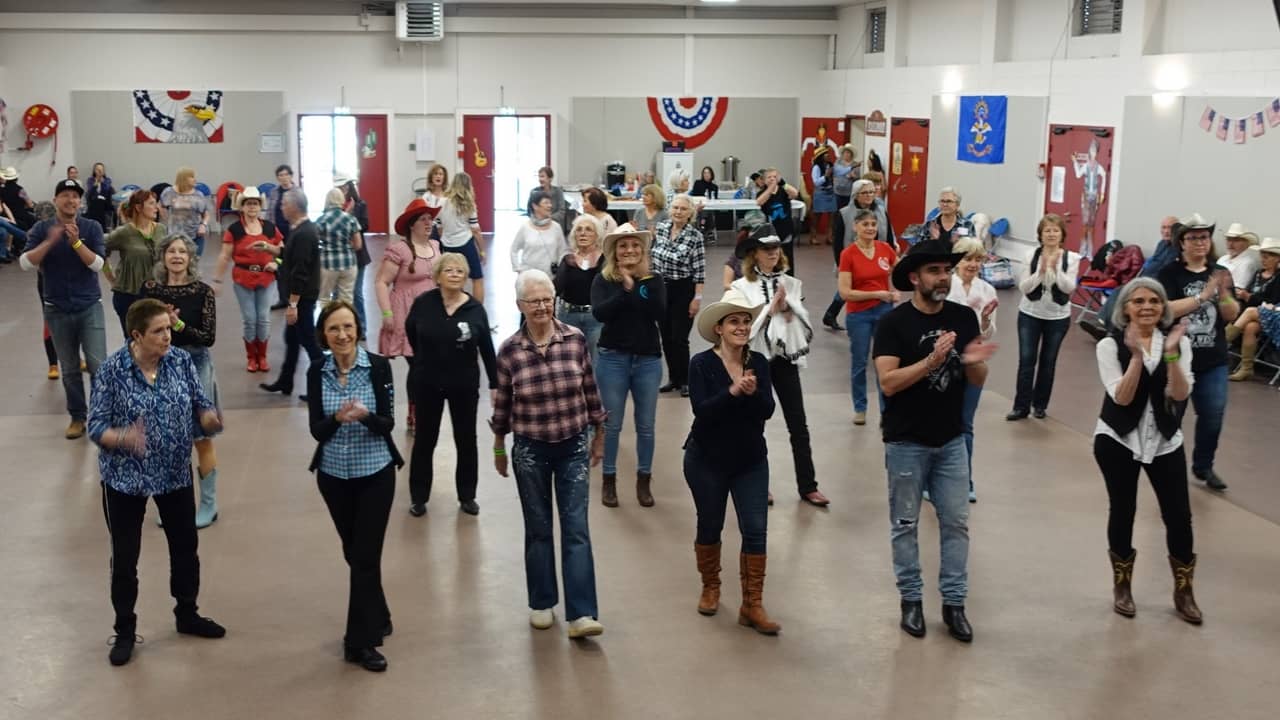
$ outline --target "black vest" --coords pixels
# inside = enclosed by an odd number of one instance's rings
[[[1165,396],[1167,377],[1167,364],[1162,360],[1154,373],[1148,372],[1144,366],[1141,378],[1133,399],[1128,405],[1123,406],[1114,402],[1109,394],[1105,393],[1100,418],[1119,435],[1124,436],[1138,427],[1147,404],[1151,404],[1158,430],[1167,441],[1179,430],[1187,404],[1186,400],[1174,401]],[[1132,354],[1123,339],[1123,332],[1115,331],[1110,334],[1118,349],[1117,354],[1122,370],[1128,367]]]
[[[241,221],[237,221],[228,227],[227,230],[232,236],[236,243],[248,234]],[[269,221],[260,219],[259,221],[262,227],[262,236],[269,238],[273,238],[276,230],[274,224]]]
[[[1058,288],[1056,284],[1052,284],[1050,288],[1052,298],[1056,304],[1063,305],[1067,304],[1069,300],[1069,295]],[[1037,301],[1042,297],[1044,287],[1043,283],[1031,292],[1025,294],[1030,301]],[[1041,255],[1042,248],[1037,248],[1032,257],[1030,267],[1034,269],[1038,267]],[[1061,272],[1067,272],[1068,256],[1067,250],[1063,249]]]

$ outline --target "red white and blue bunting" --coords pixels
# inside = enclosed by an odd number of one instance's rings
[[[727,113],[728,97],[686,97],[682,98],[668,97],[649,97],[646,102],[654,126],[662,137],[669,142],[683,142],[688,150],[704,144],[718,131]]]
[[[1200,121],[1200,126],[1204,131],[1213,133],[1220,141],[1227,142],[1229,139],[1236,144],[1244,144],[1249,136],[1256,138],[1264,135],[1268,127],[1274,128],[1280,125],[1280,98],[1275,98],[1262,109],[1243,118],[1232,118],[1220,113],[1211,106],[1206,106]]]
[[[179,90],[134,90],[132,94],[132,101],[136,143],[223,143],[222,92],[213,90],[203,91]]]

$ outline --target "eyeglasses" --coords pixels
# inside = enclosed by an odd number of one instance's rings
[[[938,204],[956,204],[956,200],[944,199],[940,199]]]
[[[1194,237],[1190,236],[1184,236],[1184,242],[1189,243],[1193,243],[1197,244],[1204,243],[1211,243],[1212,239],[1210,236],[1198,236]]]
[[[531,307],[550,307],[554,305],[554,298],[539,298],[537,299],[521,299],[519,302]]]

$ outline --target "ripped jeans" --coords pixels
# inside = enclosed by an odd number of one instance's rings
[[[964,436],[959,435],[939,448],[904,442],[885,442],[885,452],[891,527],[892,559],[900,597],[904,601],[921,601],[923,588],[918,545],[918,524],[923,491],[928,490],[937,513],[941,550],[939,585],[944,604],[963,606],[967,595],[968,517],[968,458]]]

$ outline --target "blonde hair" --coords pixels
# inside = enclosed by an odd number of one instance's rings
[[[642,244],[644,262],[648,263],[650,259],[651,245],[641,237],[633,235],[625,235],[615,240],[604,254],[604,263],[600,274],[607,280],[614,282],[621,282],[622,277],[617,268],[616,256],[618,246],[624,239],[633,238]]]
[[[973,237],[966,237],[958,240],[952,247],[953,253],[964,253],[964,259],[985,259],[986,255],[986,250],[981,241]]]
[[[588,214],[581,214],[575,218],[571,226],[568,239],[572,247],[576,249],[576,231],[579,226],[588,226],[595,234],[596,239],[595,244],[597,248],[602,247],[604,234],[603,227],[603,223],[597,218]]]
[[[176,191],[182,193],[186,193],[195,189],[195,178],[196,174],[193,168],[184,166],[179,168],[176,173],[174,186]]]
[[[758,246],[748,252],[742,262],[742,267],[743,275],[749,282],[755,282],[758,278],[756,271],[756,253],[765,248],[762,246]],[[783,272],[787,271],[789,267],[789,263],[784,251],[779,256],[778,262],[774,269],[774,272]],[[781,245],[775,245],[771,247],[781,248]]]
[[[661,210],[665,209],[666,203],[666,199],[661,187],[656,184],[648,184],[642,190],[642,194],[650,197],[656,210]]]
[[[475,197],[471,178],[466,172],[458,172],[447,186],[445,197],[446,201],[452,203],[457,213],[465,222],[476,209]]]
[[[458,267],[469,273],[470,271],[470,266],[465,256],[460,253],[452,252],[445,252],[440,255],[432,271],[432,276],[438,286],[444,270],[448,267]]]

